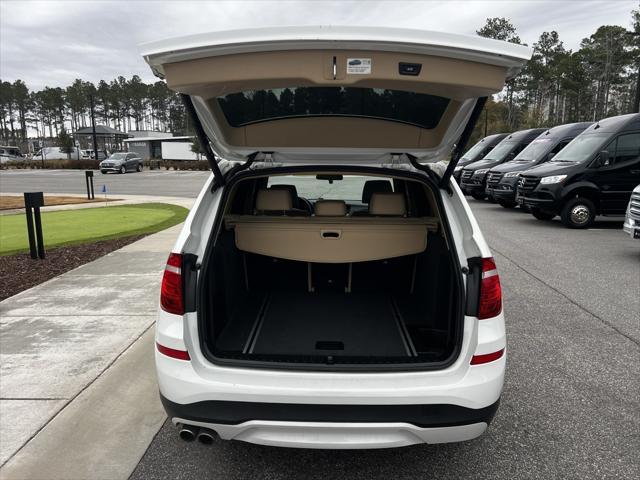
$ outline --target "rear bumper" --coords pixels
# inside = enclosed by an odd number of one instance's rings
[[[169,416],[175,424],[185,423],[214,430],[224,439],[233,439],[267,445],[306,448],[383,448],[404,446],[421,443],[445,443],[469,440],[477,437],[484,432],[497,411],[499,400],[485,408],[475,409],[443,404],[417,405],[332,405],[286,404],[219,401],[207,401],[184,405],[174,403],[161,396],[162,403]]]

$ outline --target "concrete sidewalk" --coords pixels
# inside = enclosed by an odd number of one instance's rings
[[[152,327],[157,309],[159,284],[166,259],[180,229],[179,225],[143,239],[8,299],[0,303],[0,450],[0,478],[126,478],[163,422],[164,415],[158,399],[153,368],[153,342]]]

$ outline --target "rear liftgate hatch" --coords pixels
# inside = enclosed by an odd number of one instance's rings
[[[268,158],[279,163],[305,163],[333,165],[382,165],[404,160],[421,169],[422,164],[444,160],[453,151],[452,160],[440,173],[442,183],[446,185],[487,97],[501,90],[505,81],[515,76],[532,54],[528,47],[482,38],[416,30],[361,27],[291,27],[218,32],[156,42],[143,45],[143,55],[156,75],[165,79],[169,88],[182,94],[201,141],[205,143],[210,163],[218,185],[225,182],[217,163],[218,159],[248,163]]]

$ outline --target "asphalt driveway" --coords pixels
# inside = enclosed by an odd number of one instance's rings
[[[472,206],[494,252],[503,283],[508,329],[508,370],[501,406],[487,434],[476,440],[461,444],[410,447],[376,451],[328,451],[284,449],[217,440],[212,446],[181,442],[173,425],[165,423],[130,478],[135,480],[169,478],[179,479],[290,478],[321,479],[336,478],[407,479],[426,478],[546,478],[635,478],[640,468],[637,452],[640,448],[640,359],[638,315],[640,308],[640,244],[622,234],[620,221],[604,219],[591,231],[571,231],[560,226],[558,222],[540,222],[517,210],[507,211],[496,205],[472,201]]]

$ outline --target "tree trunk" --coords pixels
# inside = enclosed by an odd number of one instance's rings
[[[632,107],[631,113],[640,113],[640,59],[638,62],[638,66],[636,80],[636,85],[635,98]]]

